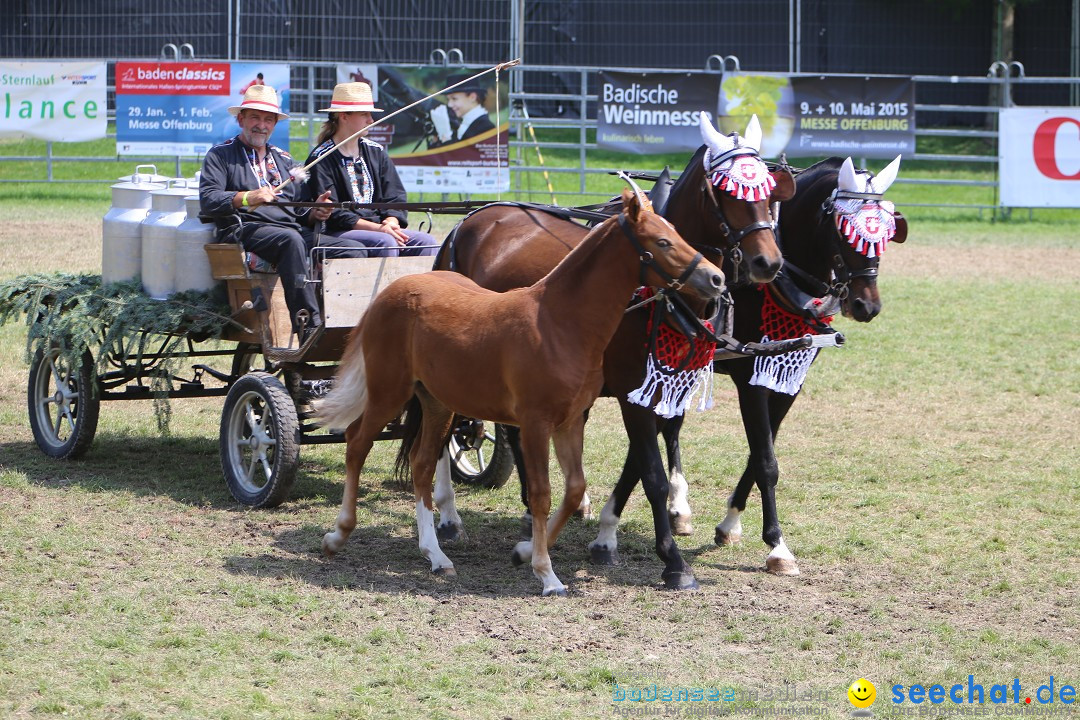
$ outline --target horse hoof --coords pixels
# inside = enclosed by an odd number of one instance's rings
[[[567,597],[568,595],[567,589],[562,586],[557,587],[549,589],[545,589],[542,593],[542,597]]]
[[[730,533],[723,531],[718,525],[715,531],[715,544],[721,547],[735,545],[741,540],[741,534],[734,532]]]
[[[592,519],[591,505],[585,505],[580,507],[574,511],[573,516],[586,520]]]
[[[693,527],[690,519],[687,515],[675,514],[669,516],[672,531],[675,536],[688,536],[693,534]]]
[[[516,549],[511,556],[511,562],[514,567],[519,567],[525,564],[526,560]]]
[[[323,538],[321,547],[324,557],[331,558],[336,554],[340,547],[333,547],[328,536],[332,533],[329,533]]]
[[[452,565],[448,567],[441,567],[433,569],[432,572],[435,575],[445,577],[453,577],[457,575],[456,570]]]
[[[665,590],[682,591],[693,591],[701,589],[691,570],[681,572],[665,573],[663,576]]]
[[[463,526],[458,525],[451,523],[437,526],[436,531],[437,539],[442,543],[464,542],[467,538]]]
[[[590,548],[590,559],[593,564],[608,566],[615,566],[620,564],[620,558],[617,549],[611,549],[604,547],[597,546]]]
[[[800,572],[795,561],[789,558],[773,557],[768,557],[766,563],[766,570],[773,574],[784,576],[799,576]]]

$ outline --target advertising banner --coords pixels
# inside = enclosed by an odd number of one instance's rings
[[[106,136],[107,103],[106,90],[107,82],[106,63],[101,61],[23,62],[0,60],[0,137],[33,137],[49,141],[72,142],[99,139]]]
[[[387,147],[407,191],[411,192],[462,193],[489,193],[510,190],[507,142],[509,135],[508,83],[504,74],[496,87],[494,74],[486,74],[447,93],[442,93],[394,117],[387,125],[375,128],[368,136]],[[442,88],[469,78],[479,71],[436,67],[404,67],[379,65],[378,70],[378,87],[377,104],[384,112],[375,114],[375,119],[405,107]]]
[[[599,75],[597,121],[597,143],[600,148],[629,152],[653,154],[696,150],[702,143],[698,122],[698,113],[705,110],[712,119],[716,116],[720,76],[715,74],[701,73],[634,73],[601,71]]]
[[[912,155],[915,151],[915,119],[914,82],[909,78],[796,77],[790,80],[794,107],[792,135],[785,148],[788,155],[798,157],[846,156],[891,159],[899,155]]]
[[[118,62],[115,68],[117,148],[118,155],[202,155],[213,145],[236,135],[239,130],[235,117],[228,112],[229,107],[239,105],[247,88],[254,84],[273,86],[278,93],[283,111],[288,113],[289,97],[289,68],[288,64],[176,61],[172,62]],[[288,120],[277,123],[270,140],[275,146],[288,150]]]
[[[1000,205],[1010,207],[1049,207],[1072,208],[1080,207],[1080,107],[1020,107],[999,110]]]

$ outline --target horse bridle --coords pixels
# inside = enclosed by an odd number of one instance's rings
[[[702,192],[711,201],[710,210],[719,223],[719,229],[726,246],[724,250],[708,247],[702,248],[719,252],[721,256],[731,261],[732,273],[729,286],[740,286],[739,271],[743,257],[740,245],[742,240],[751,233],[762,230],[772,230],[775,234],[776,222],[775,217],[769,221],[756,221],[736,230],[733,229],[714,190],[707,171],[702,182]],[[723,154],[711,162],[712,166],[717,166],[726,160],[741,156],[759,157],[757,153],[737,148]]]
[[[816,278],[785,259],[784,270],[790,272],[821,293],[819,297],[833,296],[839,301],[844,302],[849,295],[851,281],[860,278],[876,279],[879,273],[879,260],[874,258],[870,267],[852,272],[844,260],[842,250],[847,243],[831,219],[834,214],[837,200],[854,199],[880,201],[883,196],[879,193],[862,193],[835,189],[822,204],[819,224],[829,222],[833,229],[832,237],[836,247],[831,259],[833,282],[827,283]],[[778,244],[781,239],[778,235]]]
[[[647,250],[640,241],[626,217],[625,213],[620,213],[617,217],[617,221],[621,229],[630,240],[639,254],[639,259],[641,263],[641,270],[640,281],[642,285],[646,285],[645,278],[648,270],[652,270],[666,282],[668,288],[677,291],[681,289],[700,263],[705,258],[699,250],[679,278],[675,278],[657,264],[652,253]]]

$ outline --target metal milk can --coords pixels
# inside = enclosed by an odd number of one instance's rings
[[[141,224],[149,211],[151,204],[150,192],[163,189],[166,178],[157,174],[154,165],[139,165],[132,175],[120,178],[120,182],[111,186],[112,194],[112,205],[103,218],[102,249],[102,284],[135,279],[141,273]],[[139,172],[145,168],[152,172]]]
[[[186,179],[170,179],[164,188],[151,192],[151,209],[141,224],[141,274],[143,291],[155,299],[165,299],[175,291],[176,259],[176,230],[186,217],[185,199],[194,192]]]
[[[187,217],[176,229],[175,291],[196,290],[211,290],[218,282],[213,279],[209,259],[204,248],[206,244],[215,242],[216,228],[215,224],[203,223],[199,218],[200,204],[198,195],[190,195],[185,200]]]

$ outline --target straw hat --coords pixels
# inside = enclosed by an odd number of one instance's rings
[[[382,112],[382,109],[374,107],[373,95],[369,84],[362,82],[351,82],[347,83],[341,83],[335,86],[330,107],[318,110],[318,112]]]
[[[236,116],[242,110],[249,109],[276,113],[280,119],[287,119],[289,115],[281,111],[280,105],[277,93],[272,86],[264,85],[253,85],[245,91],[243,99],[240,105],[227,108],[231,115]]]

